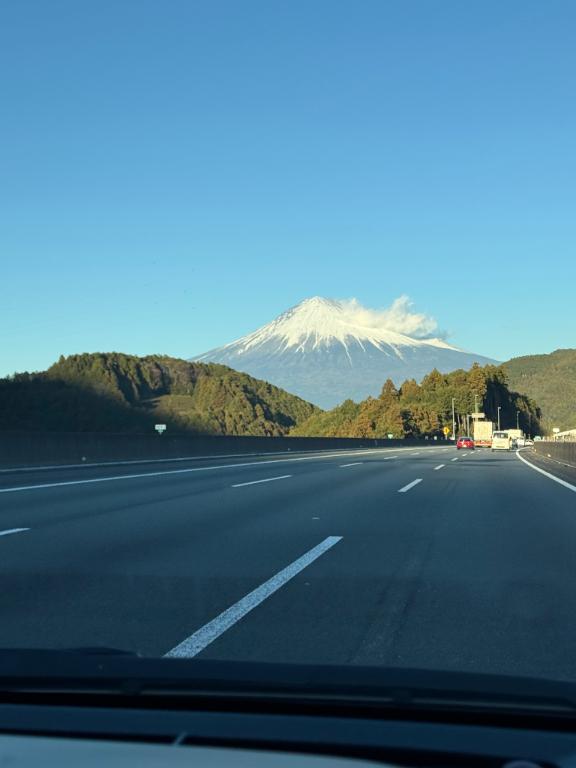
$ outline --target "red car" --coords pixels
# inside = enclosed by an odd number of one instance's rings
[[[457,450],[464,449],[470,449],[474,450],[475,446],[472,438],[467,436],[458,438],[456,445]]]

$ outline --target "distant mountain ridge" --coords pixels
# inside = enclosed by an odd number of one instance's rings
[[[195,361],[220,363],[264,379],[324,408],[330,408],[347,399],[361,400],[370,395],[377,395],[386,379],[390,378],[396,385],[408,378],[420,380],[434,368],[444,372],[469,367],[476,362],[482,365],[496,362],[489,358],[460,350],[439,338],[416,338],[394,330],[351,321],[343,303],[319,297],[306,300],[283,313],[270,323],[231,343],[195,357]]]
[[[576,349],[559,349],[551,353],[516,357],[502,364],[511,386],[537,401],[542,410],[544,427],[548,430],[557,427],[563,430],[576,428]]]
[[[314,406],[268,383],[219,365],[195,363],[160,355],[141,357],[119,353],[97,353],[65,356],[44,372],[19,374],[0,381],[0,428],[13,430],[152,432],[155,422],[166,423],[170,431],[198,434],[258,435],[283,435],[317,410]]]

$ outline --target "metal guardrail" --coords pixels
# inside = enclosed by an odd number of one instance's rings
[[[180,435],[158,434],[135,435],[131,434],[87,433],[9,432],[0,432],[0,468],[10,468],[28,466],[74,464],[114,461],[138,461],[232,454],[319,450],[356,449],[382,447],[449,444],[454,445],[451,441],[413,439],[327,438],[240,436],[204,436],[192,437]]]
[[[550,458],[565,462],[576,466],[576,441],[545,441],[543,440],[534,442],[534,449],[537,454]]]

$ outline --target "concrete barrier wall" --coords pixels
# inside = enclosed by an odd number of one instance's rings
[[[552,442],[536,441],[533,446],[537,453],[576,466],[576,442]]]
[[[197,437],[171,436],[167,434],[137,435],[98,433],[66,433],[0,432],[0,467],[5,468],[28,466],[75,464],[109,461],[147,460],[233,454],[340,449],[356,449],[378,447],[437,445],[439,441],[429,440],[403,440],[339,438],[258,437],[208,436]]]

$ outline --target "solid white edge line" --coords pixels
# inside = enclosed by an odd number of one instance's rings
[[[260,604],[341,540],[342,536],[329,536],[318,545],[306,553],[241,599],[198,630],[167,653],[164,657],[173,658],[193,658]]]
[[[527,460],[520,454],[520,450],[516,450],[516,455],[521,461],[533,470],[538,472],[561,485],[574,492],[576,492],[576,487],[568,482],[563,480],[548,472],[538,467],[531,463]]]
[[[415,486],[421,482],[422,482],[422,478],[418,478],[413,481],[397,491],[400,493],[403,493],[408,491]]]
[[[197,467],[174,470],[168,470],[88,479],[39,484],[27,486],[18,486],[6,488],[0,488],[0,493],[6,493],[86,484],[153,477],[209,471],[257,466],[265,466],[271,464],[296,462],[327,459],[338,458],[344,456],[353,456],[386,452],[390,449],[366,449],[326,454],[318,454],[265,461],[245,462],[205,467]],[[409,450],[400,448],[399,450]]]
[[[440,464],[434,468],[434,471],[440,470],[441,468],[445,467],[445,464]]]
[[[232,488],[236,488],[248,486],[258,484],[271,482],[277,480],[285,479],[293,477],[291,475],[285,475],[283,476],[279,476],[250,481],[231,485]]]
[[[179,457],[158,459],[119,460],[115,461],[91,462],[85,462],[73,464],[53,465],[46,465],[22,467],[4,468],[0,469],[0,474],[21,473],[40,471],[45,471],[75,469],[86,469],[104,467],[108,467],[149,464],[156,464],[175,463],[189,461],[204,461],[208,460],[242,458],[251,458],[261,456],[270,456],[290,454],[290,451],[272,451],[263,453],[255,452],[249,452],[238,454],[223,454]],[[310,453],[311,451],[302,450],[304,451],[294,451],[294,453]],[[321,451],[314,451],[316,453]]]
[[[1,531],[0,532],[0,536],[5,536],[21,532],[25,532],[30,530],[30,528],[16,528],[12,529],[8,529]]]
[[[272,456],[285,456],[292,457],[299,454],[330,455],[338,454],[344,449],[308,449],[294,450],[288,449],[284,451],[270,451],[229,454],[196,455],[183,457],[152,459],[123,460],[57,465],[48,465],[5,468],[0,469],[0,474],[21,473],[40,471],[99,468],[99,467],[173,463],[193,461],[219,460],[241,458],[250,458]],[[390,451],[394,449],[381,447],[377,449],[355,449],[359,451],[373,450]],[[398,450],[410,450],[405,447]]]
[[[345,449],[308,449],[277,451],[251,452],[231,454],[220,454],[154,459],[123,460],[103,462],[85,462],[73,464],[32,466],[1,468],[0,474],[22,473],[40,471],[95,468],[101,467],[146,464],[153,464],[172,463],[190,461],[198,461],[261,457],[286,455],[291,457],[295,454],[304,454],[323,455],[327,458],[333,455],[338,455]],[[355,449],[354,452],[362,452],[389,451],[394,450],[409,451],[414,449],[398,447],[395,449],[383,447],[373,449]]]
[[[362,462],[353,462],[355,463],[351,463],[339,465],[340,468],[344,468],[349,467],[362,465],[364,463]]]

